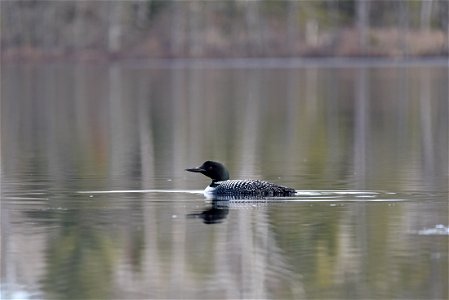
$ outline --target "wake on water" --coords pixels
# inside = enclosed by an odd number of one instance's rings
[[[295,196],[291,197],[278,197],[256,198],[246,197],[243,199],[236,197],[229,197],[227,198],[223,197],[222,200],[238,200],[265,201],[270,200],[277,201],[281,200],[284,202],[305,201],[310,202],[333,202],[337,201],[350,202],[393,202],[404,201],[406,200],[397,198],[398,194],[397,193],[387,192],[355,190],[297,190]],[[81,194],[90,194],[88,195],[101,194],[152,193],[168,193],[204,195],[204,190],[178,190],[156,189],[145,189],[143,190],[101,190],[79,191],[76,193]]]

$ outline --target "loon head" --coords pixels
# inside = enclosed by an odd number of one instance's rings
[[[189,168],[185,171],[201,173],[206,176],[212,179],[214,181],[212,182],[219,181],[224,181],[229,179],[229,174],[226,168],[220,163],[212,161],[205,161],[200,167],[194,168]]]

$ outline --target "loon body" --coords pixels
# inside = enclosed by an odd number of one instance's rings
[[[287,197],[294,196],[296,192],[295,189],[260,180],[229,180],[229,173],[225,167],[221,163],[210,161],[206,161],[200,167],[187,169],[185,171],[201,173],[206,176],[211,178],[212,180],[211,184],[204,190],[205,194],[210,194],[221,197],[245,197],[243,198],[252,197],[258,198],[269,197]]]

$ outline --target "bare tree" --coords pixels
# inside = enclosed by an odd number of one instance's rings
[[[110,13],[109,13],[108,36],[108,50],[111,54],[120,50],[122,45],[121,39],[122,33],[122,24],[121,20],[123,7],[124,4],[120,1],[110,1],[109,4],[109,9]]]
[[[360,49],[362,52],[366,51],[368,44],[368,40],[369,18],[369,12],[370,0],[358,0],[357,3],[357,9],[356,7],[357,15],[357,26],[359,37],[359,45]]]
[[[202,2],[198,1],[191,1],[188,6],[189,10],[189,44],[188,42],[190,56],[195,57],[202,55],[203,46],[202,29],[203,27],[201,23],[201,19],[203,14],[202,11],[203,6]]]
[[[408,3],[405,1],[399,1],[398,3],[399,17],[399,25],[400,31],[399,40],[399,44],[401,51],[402,56],[406,56],[408,55],[408,51],[407,38],[409,26],[409,12]]]
[[[173,1],[171,7],[171,18],[172,22],[170,36],[170,55],[175,56],[182,54],[185,37],[185,2],[179,1]]]
[[[420,26],[422,30],[428,30],[430,26],[431,17],[433,0],[422,0],[421,4],[420,19]]]
[[[260,5],[260,1],[245,1],[245,17],[247,29],[247,39],[249,43],[247,47],[247,54],[251,55],[263,53],[263,46],[261,34],[261,26],[259,10]]]
[[[293,55],[297,53],[297,49],[299,37],[299,22],[298,18],[299,12],[299,1],[288,1],[287,12],[287,45],[288,49],[287,50],[289,55]]]

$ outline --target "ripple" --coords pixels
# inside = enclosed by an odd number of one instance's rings
[[[449,227],[442,224],[438,224],[434,226],[436,227],[430,228],[426,228],[418,231],[417,234],[420,235],[432,236],[433,235],[449,235]]]
[[[203,190],[176,190],[156,189],[149,189],[145,190],[102,190],[82,191],[78,191],[75,193],[82,194],[105,194],[124,193],[182,193],[199,194],[203,194]]]
[[[261,201],[262,202],[270,201],[295,202],[375,202],[392,202],[407,201],[408,197],[399,197],[398,193],[381,191],[347,190],[297,190],[295,197],[270,197],[258,199],[232,197],[223,200]],[[111,194],[144,193],[170,193],[189,194],[204,195],[204,190],[179,190],[157,189],[145,189],[143,190],[95,190],[77,191],[78,194],[87,194],[91,197],[96,194]]]

